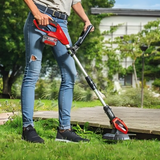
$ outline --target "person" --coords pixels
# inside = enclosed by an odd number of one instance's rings
[[[37,133],[34,127],[33,120],[34,105],[35,93],[35,86],[38,79],[41,67],[42,55],[43,49],[45,45],[41,40],[41,33],[37,32],[36,28],[33,23],[33,20],[36,19],[39,25],[43,26],[47,26],[51,31],[55,31],[53,26],[49,25],[49,21],[52,20],[58,23],[61,27],[69,41],[71,47],[72,43],[68,32],[67,25],[67,19],[70,14],[72,8],[75,12],[82,20],[84,23],[84,32],[91,23],[84,10],[81,4],[81,0],[24,0],[30,11],[24,25],[24,38],[26,50],[26,65],[22,84],[21,93],[21,100],[22,118],[23,124],[22,139],[30,142],[39,143],[44,143],[44,141]],[[58,100],[59,114],[59,126],[57,132],[56,141],[71,141],[75,142],[84,141],[88,141],[90,140],[81,137],[74,132],[71,127],[70,120],[70,114],[72,103],[73,95],[73,91],[75,80],[77,74],[74,59],[68,54],[65,46],[58,41],[56,46],[52,47],[54,57],[57,62],[61,72],[61,78],[62,78],[60,87]],[[94,27],[93,27],[91,31],[94,31]]]

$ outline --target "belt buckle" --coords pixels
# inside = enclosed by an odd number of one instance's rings
[[[56,10],[53,10],[52,16],[56,17],[55,16],[55,14]]]

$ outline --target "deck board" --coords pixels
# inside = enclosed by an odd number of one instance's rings
[[[144,109],[140,108],[124,107],[111,107],[112,110],[116,117],[117,117],[123,120],[127,126],[129,130],[129,132],[140,133],[144,133],[151,134],[160,135],[160,109]],[[78,123],[82,125],[88,122],[90,126],[105,128],[109,129],[110,125],[109,120],[106,114],[105,114],[102,106],[96,106],[98,107],[86,108],[81,108],[75,109],[74,107],[71,111],[71,123],[74,124]],[[56,111],[40,111],[34,113],[34,118],[44,118],[42,119],[51,118],[58,118],[58,112]]]

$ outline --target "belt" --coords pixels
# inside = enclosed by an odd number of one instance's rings
[[[61,12],[59,12],[55,10],[52,9],[52,10],[46,7],[39,4],[36,4],[37,7],[44,12],[52,15],[52,16],[56,17],[60,19],[67,20],[68,16],[68,15]]]

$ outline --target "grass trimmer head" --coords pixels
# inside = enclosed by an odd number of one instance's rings
[[[130,138],[128,134],[125,134],[116,129],[112,129],[111,133],[107,133],[103,135],[103,139],[111,140],[120,141],[126,140],[130,140]]]
[[[106,105],[105,107],[104,105],[104,110],[106,114],[107,114],[110,119],[110,123],[112,127],[112,129],[111,133],[107,133],[103,135],[103,139],[114,140],[118,141],[121,140],[130,140],[130,138],[128,134],[127,135],[128,131],[128,128],[124,122],[120,119],[117,116],[116,118],[108,105]]]

